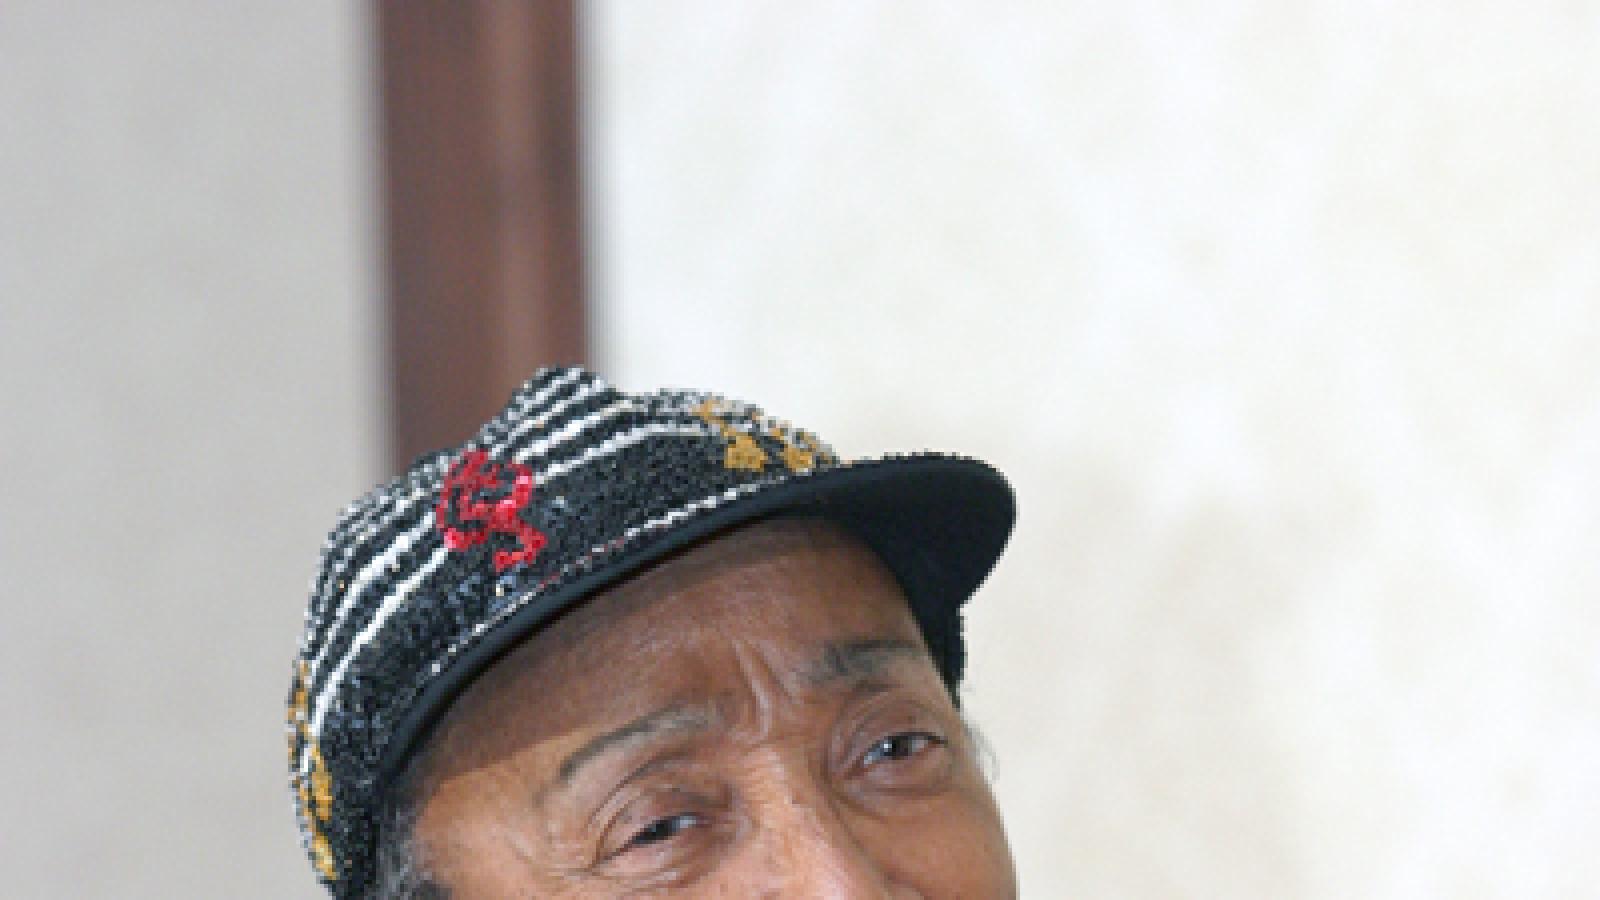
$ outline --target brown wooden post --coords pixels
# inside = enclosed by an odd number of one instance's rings
[[[539,365],[584,362],[587,354],[580,196],[575,0],[378,0],[376,7],[381,94],[391,456],[399,467],[421,452],[460,442],[502,405],[513,389]]]

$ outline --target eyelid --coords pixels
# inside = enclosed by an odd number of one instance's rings
[[[863,761],[867,753],[887,739],[910,734],[925,734],[932,738],[942,747],[950,747],[953,742],[951,723],[919,699],[897,691],[870,698],[857,709],[845,714],[846,727],[840,730],[834,757],[835,769],[841,772],[858,772],[864,769]]]
[[[594,858],[596,866],[616,862],[629,849],[655,850],[658,844],[635,845],[638,835],[663,820],[685,815],[695,816],[702,820],[702,827],[714,827],[718,817],[728,804],[727,787],[711,782],[701,785],[690,785],[691,777],[673,783],[643,787],[633,791],[621,789],[604,805],[595,818],[604,822],[592,831],[597,841]],[[639,811],[634,817],[628,814],[637,807]]]
[[[641,758],[607,789],[603,799],[594,805],[585,823],[590,833],[604,829],[603,823],[612,821],[619,812],[634,801],[629,795],[631,788],[658,772],[669,771],[684,761],[686,740],[675,740],[649,749],[643,753]]]

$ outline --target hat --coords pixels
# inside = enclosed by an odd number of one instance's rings
[[[337,898],[362,897],[372,879],[378,811],[387,785],[457,694],[499,657],[566,608],[686,546],[755,520],[785,515],[819,516],[854,533],[879,555],[903,588],[942,677],[953,690],[965,664],[959,607],[986,576],[1004,546],[1014,517],[1013,496],[1004,478],[982,461],[926,452],[844,462],[813,434],[766,415],[756,407],[696,391],[624,394],[582,368],[543,369],[514,394],[506,408],[460,447],[430,454],[348,506],[324,544],[293,672],[287,724],[289,763],[304,847],[322,881]]]

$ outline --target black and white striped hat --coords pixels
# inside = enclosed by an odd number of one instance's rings
[[[965,664],[958,609],[988,573],[1008,537],[1013,517],[1013,496],[1003,477],[981,461],[930,452],[842,462],[820,439],[745,404],[698,392],[621,393],[588,371],[568,368],[541,370],[514,395],[507,407],[461,447],[425,456],[345,509],[323,547],[320,573],[314,581],[290,692],[288,719],[289,764],[304,845],[323,883],[339,898],[363,897],[372,877],[376,814],[386,784],[455,696],[493,661],[566,607],[687,545],[759,518],[794,514],[821,516],[853,531],[879,554],[903,586],[941,673],[953,690]]]

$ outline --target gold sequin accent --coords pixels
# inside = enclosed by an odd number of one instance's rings
[[[785,447],[782,456],[785,465],[793,472],[803,472],[814,468],[816,461],[815,454],[811,451],[801,447],[787,438],[778,428],[774,427],[768,431],[771,436],[783,442]]]
[[[836,457],[810,433],[794,428],[783,422],[782,427],[776,426],[769,427],[768,435],[784,443],[783,459],[785,464],[792,472],[801,473],[814,469],[819,463],[833,463],[837,461]]]
[[[786,465],[791,471],[800,472],[807,471],[815,467],[815,458],[813,453],[791,444],[785,447],[783,457]]]
[[[721,428],[726,426],[717,416],[717,410],[715,404],[711,399],[707,399],[694,408],[693,414],[715,427]]]
[[[712,400],[706,400],[694,409],[695,415],[714,427],[729,441],[724,453],[724,467],[731,470],[762,471],[768,460],[767,455],[749,434],[739,431],[722,419]]]
[[[319,833],[313,835],[311,845],[315,866],[322,875],[330,881],[337,880],[338,875],[337,867],[331,847],[325,836]]]
[[[304,732],[306,728],[305,720],[308,703],[307,678],[309,670],[306,662],[302,660],[298,662],[295,688],[287,712],[287,741],[290,767],[294,767],[298,745],[298,739]]]
[[[318,819],[325,822],[331,818],[332,808],[331,778],[318,746],[312,744],[311,757],[313,765],[311,777],[311,792],[315,805],[315,814]]]
[[[307,720],[309,667],[302,659],[298,664],[296,684],[288,708],[288,738],[290,765],[295,766],[297,745],[301,739],[307,740],[311,764],[310,779],[296,773],[293,779],[296,798],[308,829],[314,865],[326,880],[335,881],[338,877],[337,864],[329,841],[319,828],[318,822],[326,823],[331,819],[333,810],[332,779],[318,745],[311,739]]]
[[[767,461],[766,453],[758,446],[749,434],[737,433],[731,437],[732,442],[726,449],[724,456],[724,468],[760,472]]]
[[[832,464],[838,461],[836,455],[823,446],[812,434],[803,431],[798,434],[819,460],[825,463]]]
[[[291,721],[297,720],[306,707],[308,698],[305,684],[308,668],[306,663],[302,660],[298,664],[295,689],[289,707],[289,714]]]

